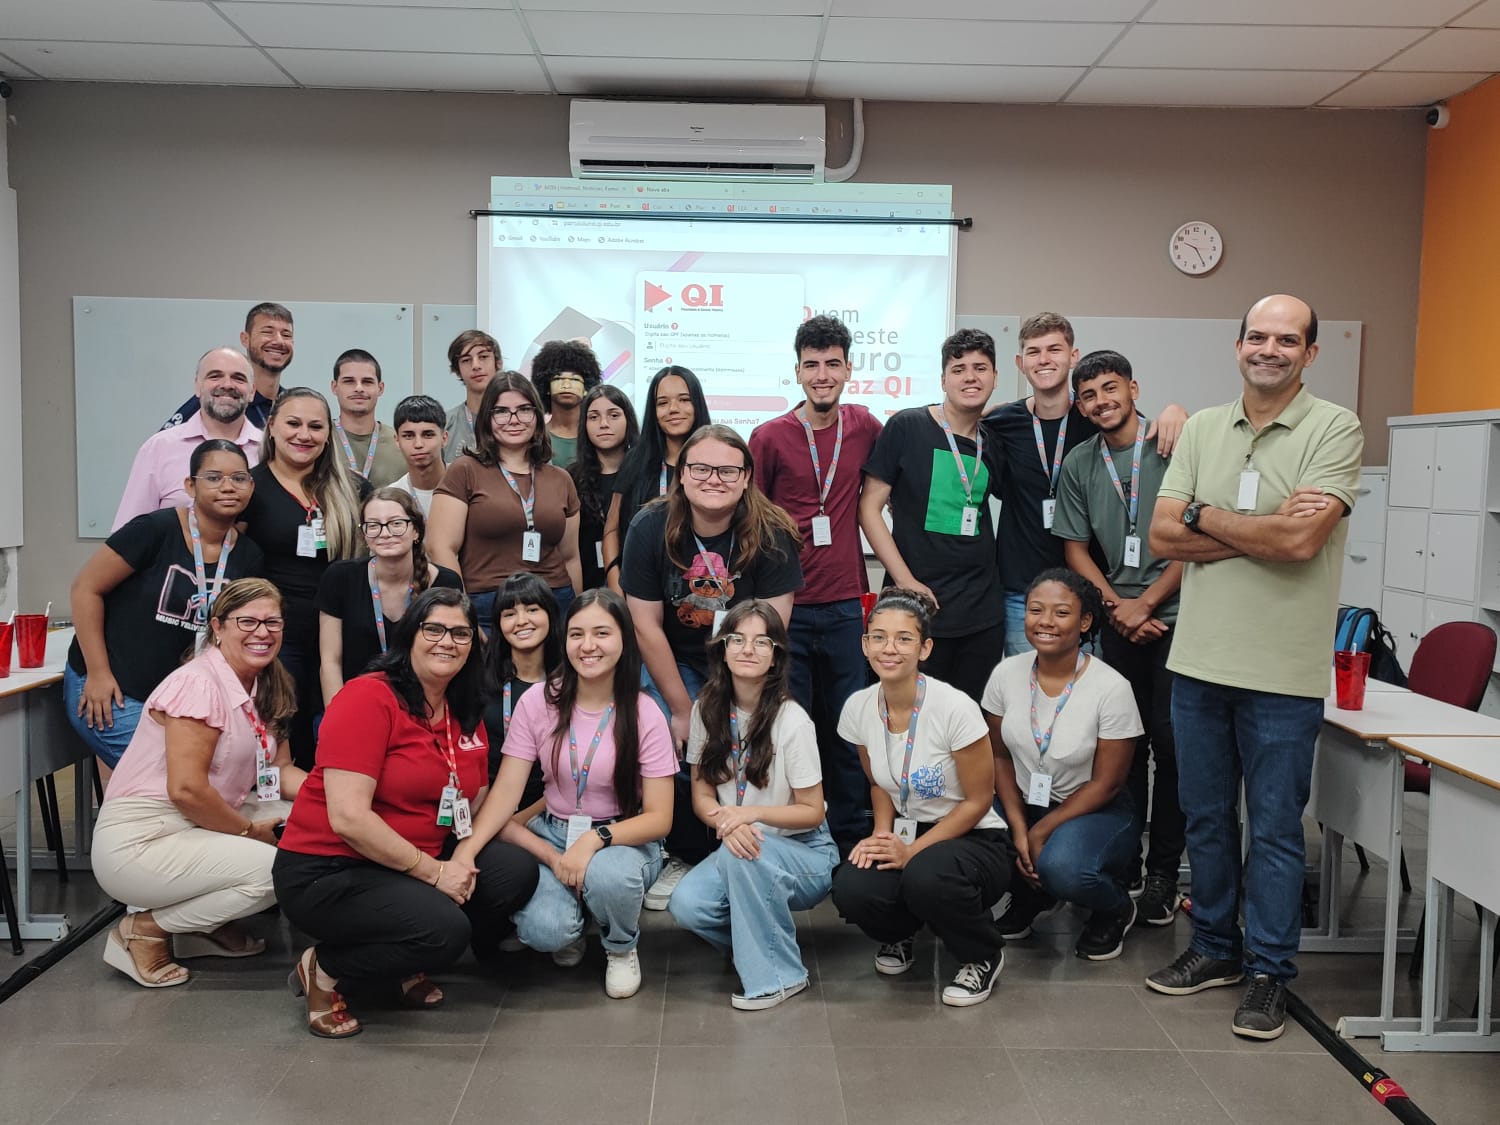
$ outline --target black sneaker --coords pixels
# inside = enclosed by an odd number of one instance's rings
[[[1143,894],[1146,884],[1146,879],[1140,868],[1137,867],[1126,888],[1129,895],[1132,899],[1139,899]]]
[[[1167,926],[1173,922],[1180,898],[1175,878],[1160,876],[1148,876],[1138,903],[1138,919],[1143,923],[1154,926]]]
[[[1010,904],[997,921],[1001,936],[1007,941],[1025,939],[1031,935],[1033,924],[1038,917],[1054,908],[1056,904],[1054,899],[1027,885],[1012,889]]]
[[[914,939],[908,938],[903,941],[881,945],[875,957],[875,968],[877,972],[886,975],[899,975],[908,971],[914,963]]]
[[[1234,985],[1244,978],[1242,962],[1237,959],[1222,960],[1211,958],[1189,947],[1172,964],[1149,975],[1145,981],[1146,986],[1156,992],[1168,995],[1190,995],[1210,988]]]
[[[1129,900],[1123,909],[1116,911],[1093,911],[1083,930],[1074,949],[1078,957],[1093,961],[1105,961],[1118,957],[1122,951],[1124,937],[1136,920],[1137,908],[1135,901]]]
[[[1264,973],[1252,973],[1248,987],[1234,1015],[1232,1029],[1236,1035],[1261,1040],[1274,1040],[1283,1034],[1285,1026],[1286,986],[1284,981]]]
[[[1004,956],[1003,950],[998,952],[993,960],[966,964],[960,967],[952,982],[943,989],[941,1000],[945,1005],[963,1007],[981,1003],[989,997],[995,982],[1003,967]]]

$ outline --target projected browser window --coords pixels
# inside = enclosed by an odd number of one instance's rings
[[[480,324],[500,341],[507,365],[526,372],[540,344],[552,339],[585,339],[593,346],[608,380],[625,389],[640,409],[650,379],[662,366],[690,367],[703,382],[714,419],[746,432],[802,400],[794,378],[793,335],[804,318],[821,313],[840,317],[852,332],[850,401],[863,403],[880,416],[938,398],[939,347],[953,320],[954,230],[935,220],[951,218],[951,187],[930,185],[803,185],[631,183],[495,178],[490,208],[515,213],[488,217],[480,222],[479,305]],[[715,221],[708,216],[755,216],[752,222]],[[886,221],[879,224],[850,222],[869,215]]]

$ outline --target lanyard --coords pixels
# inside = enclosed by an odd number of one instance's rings
[[[575,812],[580,810],[593,760],[605,732],[608,728],[614,713],[614,703],[607,707],[590,743],[585,759],[580,767],[577,754],[578,748],[571,721],[569,725],[569,741],[570,767],[576,790]]]
[[[966,498],[966,504],[973,506],[973,486],[956,443],[955,437],[946,416],[944,406],[939,403],[939,420],[955,462],[960,479]],[[975,459],[975,475],[977,479],[982,459],[983,449],[983,428],[976,426],[975,441],[976,448]]]
[[[1057,720],[1069,699],[1074,688],[1079,671],[1083,668],[1086,659],[1081,650],[1077,657],[1074,675],[1064,687],[1051,719],[1044,733],[1039,726],[1037,712],[1037,695],[1038,691],[1037,670],[1037,658],[1034,658],[1030,675],[1030,718],[1033,737],[1038,750],[1040,759],[1044,759],[1049,748]]]
[[[306,514],[306,523],[311,524],[320,517],[320,510],[316,501],[310,506],[304,502],[302,496],[295,492],[277,477],[276,479],[283,489]]]
[[[812,463],[814,479],[819,488],[819,515],[825,514],[826,502],[830,492],[840,457],[843,436],[842,413],[840,408],[837,419],[836,439],[827,477],[823,478],[821,474],[819,453],[816,446],[813,428],[804,416],[802,423],[807,439]],[[960,473],[964,471],[960,461]],[[945,431],[947,425],[944,419]]]
[[[693,535],[698,552],[698,556],[710,578],[720,582],[721,577],[716,571],[711,560],[711,554],[695,531]],[[735,544],[734,535],[731,531],[728,554],[725,559],[726,571],[721,579],[727,581],[731,576]]]
[[[508,735],[512,711],[512,683],[508,677],[503,685],[502,694],[502,733]]]
[[[256,755],[256,770],[258,774],[264,771],[271,758],[267,728],[261,720],[254,708],[252,701],[247,700],[242,706],[255,734],[258,744]]]
[[[925,698],[926,677],[920,673],[917,678],[916,693],[907,731],[902,769],[899,778],[899,793],[901,816],[906,817],[910,788],[910,770],[919,715]],[[878,699],[880,716],[885,729],[889,731],[889,714],[883,690],[878,693]]]
[[[1116,492],[1126,507],[1128,515],[1130,534],[1135,534],[1138,514],[1140,479],[1140,470],[1145,432],[1145,427],[1139,423],[1144,420],[1138,418],[1137,432],[1132,460],[1130,494],[1127,500],[1111,454],[1107,444],[1101,436],[1100,448],[1107,470]]]
[[[747,775],[748,755],[742,748],[739,735],[737,708],[731,707],[729,718],[731,734],[731,753],[733,765],[737,806],[743,805],[748,783]]]
[[[1069,418],[1068,414],[1063,415],[1056,440],[1055,453],[1051,466],[1049,477],[1049,497],[1054,495],[1065,451],[1067,429]],[[1048,467],[1044,436],[1040,421],[1032,410],[1027,412],[1031,414],[1032,427],[1039,455],[1044,473],[1048,473]],[[1069,411],[1071,414],[1071,400]]]
[[[438,741],[434,732],[435,744],[448,767],[449,773],[449,785],[454,788],[458,797],[462,797],[457,770],[457,762],[451,730],[451,709],[445,702],[444,719],[444,727],[445,741]]]
[[[532,487],[529,495],[523,495],[516,479],[510,471],[502,465],[500,469],[507,483],[521,502],[527,530],[530,531],[534,529],[534,519],[535,495],[536,489],[534,475],[532,479]]]
[[[351,469],[367,480],[374,464],[379,433],[379,424],[371,434],[364,467],[361,471],[358,465],[348,437],[342,425],[340,420],[334,420],[334,427],[341,441],[345,455]]]
[[[372,595],[375,625],[382,655],[387,652],[387,643],[384,608],[375,569],[375,561],[372,557],[367,564],[367,569],[370,591]],[[409,606],[416,585],[412,582],[408,586],[405,605]]]
[[[669,485],[669,466],[667,462],[663,460],[660,467],[658,496],[666,496]]]
[[[190,506],[187,513],[188,526],[193,549],[196,579],[204,624],[198,627],[205,627],[213,599],[217,598],[224,584],[228,561],[232,548],[231,531],[226,531],[217,565],[212,597],[209,593],[200,530],[194,508]]]

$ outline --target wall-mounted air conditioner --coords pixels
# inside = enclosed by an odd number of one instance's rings
[[[570,104],[570,155],[574,177],[586,178],[761,181],[795,183],[824,181],[825,139],[825,110],[817,105],[747,105],[676,103],[637,103],[579,99]]]

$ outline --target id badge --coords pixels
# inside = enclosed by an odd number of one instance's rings
[[[454,802],[453,813],[453,823],[454,835],[461,840],[471,836],[473,831],[470,804],[466,797],[460,797]]]
[[[812,541],[814,546],[821,547],[832,545],[831,520],[826,514],[820,514],[812,517],[811,523]]]
[[[296,544],[296,553],[298,557],[315,557],[317,552],[317,545],[312,524],[303,524],[298,528]]]
[[[326,524],[324,518],[320,515],[314,517],[310,524],[315,549],[326,550],[327,546]]]
[[[452,785],[443,787],[441,794],[436,822],[437,826],[448,827],[454,824],[454,807],[458,798],[458,790]]]
[[[1237,508],[1242,511],[1255,511],[1257,504],[1258,490],[1260,479],[1260,473],[1253,469],[1246,469],[1239,475],[1239,485],[1237,503]]]
[[[1047,498],[1042,501],[1042,515],[1043,525],[1045,529],[1050,530],[1053,526],[1055,514],[1056,502],[1055,498]]]
[[[604,566],[604,559],[602,542],[595,542],[596,566],[602,569]]]
[[[277,801],[281,800],[280,770],[278,766],[268,765],[257,772],[257,796],[260,801]]]
[[[542,550],[542,538],[539,531],[524,531],[522,543],[522,561],[534,563],[540,562]]]
[[[565,850],[570,849],[580,838],[593,831],[593,820],[588,814],[576,813],[568,816]]]
[[[972,537],[978,535],[979,519],[979,509],[975,506],[965,506],[962,510],[960,534],[964,536]]]
[[[1050,796],[1052,784],[1052,778],[1044,773],[1036,772],[1031,775],[1030,784],[1026,803],[1038,807],[1046,808],[1050,806]]]
[[[711,636],[717,636],[721,629],[727,616],[727,610],[718,610],[714,613]]]
[[[1124,542],[1123,564],[1134,568],[1140,565],[1141,555],[1141,540],[1139,536],[1133,535],[1127,535]]]
[[[914,843],[917,837],[917,820],[907,817],[898,817],[894,819],[893,831],[897,838],[907,845]]]

